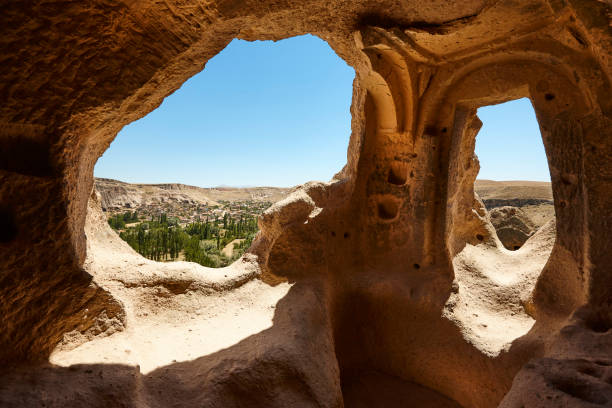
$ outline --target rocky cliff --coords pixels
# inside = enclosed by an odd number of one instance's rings
[[[285,197],[293,188],[262,187],[244,188],[221,187],[213,188],[204,188],[176,183],[168,184],[133,184],[110,179],[96,178],[94,187],[100,193],[102,210],[111,210],[130,209],[162,203],[170,204],[175,203],[204,204],[211,206],[218,205],[218,201],[260,201],[275,202]]]

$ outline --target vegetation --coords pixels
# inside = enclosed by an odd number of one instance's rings
[[[136,211],[132,212],[126,212],[123,214],[117,214],[113,216],[108,219],[109,225],[114,229],[121,229],[126,228],[126,223],[133,223],[139,221],[138,213]]]
[[[250,245],[258,229],[256,217],[248,215],[242,215],[235,220],[226,213],[222,219],[191,222],[183,227],[178,223],[178,219],[162,214],[150,221],[140,222],[137,212],[121,214],[117,214],[109,218],[109,223],[130,246],[143,256],[156,261],[176,260],[182,257],[186,261],[196,262],[206,267],[219,267],[226,266],[241,256]],[[231,257],[224,256],[221,251],[229,243],[236,239],[241,239],[245,240],[235,246]],[[128,225],[135,222],[137,225]]]

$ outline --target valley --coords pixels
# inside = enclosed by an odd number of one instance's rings
[[[99,193],[101,205],[111,227],[135,250],[146,258],[162,262],[183,260],[195,262],[208,267],[224,267],[236,260],[249,248],[258,230],[257,219],[266,209],[292,192],[295,188],[261,187],[249,187],[245,188],[229,187],[205,188],[174,183],[170,184],[132,184],[114,180],[97,178],[95,182],[95,189]],[[541,227],[555,217],[550,183],[527,181],[506,181],[476,180],[475,191],[485,204],[502,243],[510,250],[516,250]]]

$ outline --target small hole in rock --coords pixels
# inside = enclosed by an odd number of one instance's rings
[[[414,269],[420,269],[420,265],[417,263],[416,263],[413,265]]]
[[[397,216],[399,209],[398,203],[391,199],[383,199],[378,205],[378,214],[381,219],[389,220],[393,219]]]
[[[0,210],[0,243],[7,243],[15,239],[17,235],[17,228],[15,224],[14,220],[12,216],[9,212],[4,210]]]
[[[343,236],[345,239],[349,238],[349,236],[350,236],[348,232],[345,232]]]
[[[571,185],[572,183],[570,179],[566,176],[561,176],[561,180],[564,185]]]
[[[545,95],[545,99],[548,101],[554,100],[555,96],[554,94],[546,93]]]
[[[612,314],[608,313],[605,311],[593,311],[585,320],[585,324],[588,328],[594,332],[599,333],[604,333],[609,331],[612,327]]]
[[[333,231],[331,231],[331,236],[334,237],[336,236],[336,233]]]
[[[402,185],[406,183],[406,170],[403,165],[399,164],[392,164],[389,170],[387,181],[391,184],[398,185]]]
[[[585,48],[588,46],[586,41],[579,32],[574,29],[571,28],[571,27],[567,29],[570,33],[583,48]]]
[[[521,248],[520,246],[516,245],[512,248],[515,250],[517,250]]]

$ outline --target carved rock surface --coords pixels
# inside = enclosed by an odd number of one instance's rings
[[[8,1],[0,16],[0,319],[0,406],[161,406],[350,407],[352,385],[370,379],[372,393],[401,388],[403,383],[423,393],[414,397],[473,408],[535,404],[545,381],[552,378],[566,406],[608,405],[607,371],[600,376],[596,363],[610,353],[608,317],[612,306],[612,252],[609,247],[612,224],[612,128],[610,4],[599,0],[447,1],[224,0],[47,2]],[[345,167],[328,183],[308,183],[261,216],[261,231],[248,254],[223,275],[189,264],[170,265],[147,262],[122,246],[107,228],[95,230],[95,204],[90,204],[94,165],[122,127],[152,111],[233,39],[276,40],[307,33],[322,37],[355,71],[351,135]],[[550,255],[540,271],[518,269],[519,274],[479,260],[478,254],[498,251],[500,244],[473,187],[479,165],[473,147],[480,124],[476,108],[528,96],[537,114],[550,169],[556,219],[555,237],[541,236],[537,250]],[[223,302],[259,312],[269,320],[248,319],[259,331],[234,337],[239,325],[215,326],[219,315],[205,315],[208,329],[189,336],[189,323],[197,310],[223,311]],[[164,359],[165,354],[140,339],[173,332],[181,350],[179,358]],[[513,313],[524,322],[518,338],[499,338],[505,317]],[[500,327],[490,343],[477,336],[487,330],[470,309],[471,303]],[[585,379],[582,359],[598,379]],[[215,333],[232,337],[215,344]],[[520,258],[505,258],[507,264],[520,265]],[[574,318],[592,329],[578,330]]]

